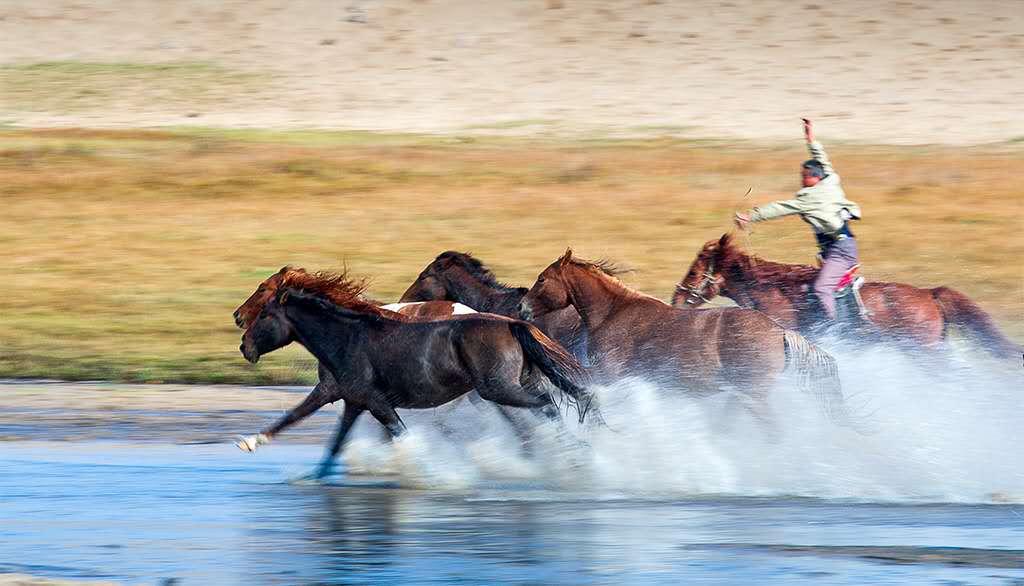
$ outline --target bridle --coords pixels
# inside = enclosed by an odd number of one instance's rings
[[[692,305],[698,299],[704,303],[711,303],[711,299],[706,297],[706,291],[709,286],[718,280],[714,273],[715,267],[713,256],[702,274],[702,279],[698,285],[694,286],[688,286],[681,283],[677,286],[677,292],[682,292],[687,294],[686,305]]]

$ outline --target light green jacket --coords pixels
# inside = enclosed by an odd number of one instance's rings
[[[816,234],[833,234],[842,228],[847,218],[860,219],[861,213],[859,205],[847,199],[841,185],[839,175],[835,172],[825,151],[819,141],[808,142],[808,149],[812,158],[822,163],[826,176],[813,186],[804,188],[797,192],[794,199],[778,201],[757,207],[748,212],[752,222],[763,221],[794,214],[799,214],[803,220],[811,225]]]

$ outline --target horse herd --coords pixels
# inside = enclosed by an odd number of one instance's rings
[[[561,401],[575,407],[581,424],[589,413],[598,424],[604,421],[588,387],[593,382],[608,383],[633,374],[658,381],[660,387],[699,397],[728,391],[770,432],[773,424],[766,395],[785,371],[792,371],[801,389],[814,394],[833,421],[850,426],[835,358],[802,335],[814,325],[806,293],[814,270],[800,265],[780,265],[745,255],[727,235],[704,246],[677,288],[672,305],[630,288],[617,279],[614,265],[580,259],[569,250],[543,270],[530,289],[504,285],[477,259],[466,253],[445,251],[425,267],[396,304],[384,305],[365,297],[365,283],[342,274],[312,272],[287,266],[266,279],[234,313],[236,324],[245,331],[240,349],[248,362],[296,341],[319,360],[319,382],[303,401],[261,432],[238,440],[238,447],[249,452],[330,402],[345,401],[339,425],[315,478],[328,476],[354,422],[367,411],[395,438],[407,429],[395,409],[430,409],[465,395],[493,402],[525,443],[530,439],[530,428],[520,416],[523,408],[558,422]],[[924,352],[938,350],[951,324],[964,326],[997,355],[1018,348],[998,331],[990,318],[966,297],[948,288],[924,290],[901,284],[885,283],[864,286],[875,334]],[[730,297],[743,307],[692,310],[715,294]]]

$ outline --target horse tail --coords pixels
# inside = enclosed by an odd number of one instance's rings
[[[1008,357],[1014,354],[1020,354],[1022,349],[1000,332],[993,319],[978,305],[965,295],[953,289],[946,287],[938,287],[930,290],[933,298],[938,305],[944,320],[944,335],[948,334],[949,325],[961,326],[970,336],[976,340],[991,354],[998,357]]]
[[[802,391],[813,393],[819,401],[823,409],[833,421],[843,425],[850,425],[850,418],[844,400],[836,360],[832,355],[812,344],[800,334],[791,330],[784,330],[783,338],[787,369],[793,368],[799,378],[799,384]]]
[[[536,365],[555,386],[570,397],[577,408],[580,424],[584,420],[593,398],[582,386],[587,380],[586,372],[577,360],[557,343],[549,338],[535,326],[523,321],[509,321],[508,326],[519,343],[526,359],[530,363]]]

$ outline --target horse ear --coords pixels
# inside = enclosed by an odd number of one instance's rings
[[[719,239],[718,244],[720,248],[727,248],[731,246],[732,242],[733,236],[731,232],[727,232]]]
[[[564,266],[572,260],[572,256],[573,252],[571,247],[567,247],[567,248],[563,255],[559,259],[559,265]]]

